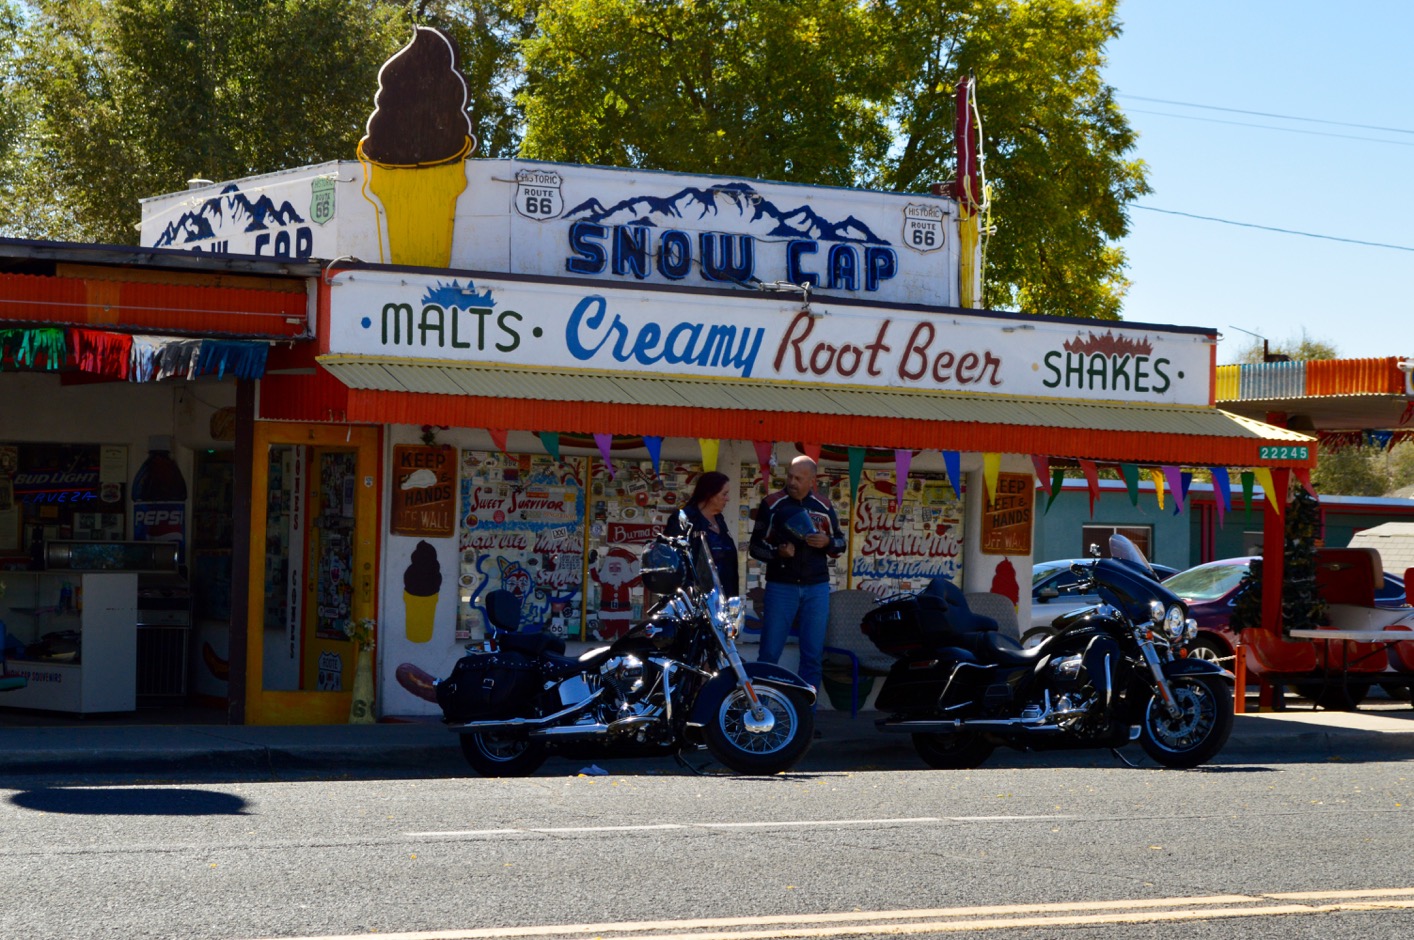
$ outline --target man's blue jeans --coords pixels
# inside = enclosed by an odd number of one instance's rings
[[[769,582],[765,586],[761,637],[758,661],[778,664],[793,624],[799,623],[800,677],[819,691],[822,681],[822,660],[829,606],[830,584],[801,585]]]

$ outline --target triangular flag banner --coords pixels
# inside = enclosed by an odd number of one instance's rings
[[[1138,502],[1138,493],[1139,471],[1137,466],[1130,464],[1121,464],[1119,468],[1122,477],[1125,481],[1130,501],[1133,506],[1137,506]]]
[[[1253,472],[1255,481],[1262,487],[1265,494],[1272,507],[1276,512],[1280,513],[1281,509],[1277,501],[1277,497],[1270,468],[1255,468]]]
[[[805,455],[809,457],[818,465],[821,455],[822,445],[818,443],[807,443],[803,445]]]
[[[546,450],[557,462],[561,462],[560,447],[560,437],[559,432],[538,432],[538,436]]]
[[[1172,492],[1174,497],[1174,514],[1182,513],[1183,503],[1183,491],[1180,471],[1178,467],[1166,465],[1162,467],[1162,472],[1168,487]]]
[[[1063,488],[1065,470],[1060,467],[1052,469],[1051,478],[1050,495],[1047,502],[1045,511],[1048,513],[1051,506],[1060,494]]]
[[[720,444],[720,440],[699,438],[699,443],[702,454],[702,465],[708,473],[716,470]]]
[[[895,449],[896,479],[895,511],[900,510],[904,492],[907,487],[907,481],[913,455],[913,451],[908,449]]]
[[[984,487],[987,504],[992,505],[995,501],[1000,469],[1001,453],[983,453],[983,465]]]
[[[1175,511],[1175,515],[1179,514],[1183,507],[1188,505],[1188,494],[1192,482],[1193,476],[1192,472],[1185,471],[1180,474],[1180,480],[1179,497],[1176,501]]]
[[[1165,505],[1165,483],[1163,471],[1157,468],[1153,468],[1149,472],[1155,488],[1157,503],[1159,510],[1162,511]]]
[[[1244,498],[1245,512],[1245,519],[1250,522],[1251,516],[1253,497],[1255,478],[1255,474],[1251,471],[1243,471],[1240,476]]]
[[[852,505],[857,499],[858,489],[865,456],[865,451],[863,447],[850,446],[848,450],[849,474]]]
[[[660,459],[663,436],[643,436],[644,444],[649,453],[652,464],[653,471],[655,476],[659,475]]]
[[[1039,487],[1044,490],[1047,494],[1051,494],[1051,486],[1049,472],[1049,457],[1045,455],[1032,454],[1031,457]]]
[[[1293,473],[1297,479],[1311,496],[1316,496],[1311,479],[1311,471],[1307,468],[1294,468]]]
[[[503,453],[507,453],[507,440],[508,432],[504,429],[494,429],[488,428],[487,431],[491,438],[497,449]]]
[[[1225,513],[1231,510],[1231,483],[1227,469],[1223,467],[1210,467],[1214,488],[1217,494],[1216,504],[1219,528],[1224,525]]]
[[[1093,519],[1095,504],[1099,496],[1099,484],[1097,467],[1094,461],[1080,459],[1079,463],[1086,479],[1089,491],[1090,514]]]
[[[949,483],[955,496],[961,498],[960,451],[941,451]]]
[[[767,441],[752,441],[757,456],[762,478],[769,488],[771,473],[771,460],[774,448],[773,442]]]
[[[610,458],[610,453],[612,438],[611,434],[594,433],[593,435],[611,479],[615,479],[615,470]],[[654,450],[650,447],[650,453]]]

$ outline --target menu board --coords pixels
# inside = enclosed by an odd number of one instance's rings
[[[562,636],[581,635],[584,574],[584,479],[587,463],[582,457],[558,461],[548,456],[519,455],[463,450],[461,454],[458,534],[460,558],[457,637],[463,639],[482,634],[486,623],[485,597],[491,590],[508,589],[521,600],[520,629],[530,632],[545,631]]]

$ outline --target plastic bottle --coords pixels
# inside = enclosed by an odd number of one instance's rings
[[[133,502],[154,502],[185,501],[187,497],[187,487],[179,467],[171,455],[172,440],[170,436],[158,435],[149,438],[149,455],[137,472],[133,482],[132,495]]]

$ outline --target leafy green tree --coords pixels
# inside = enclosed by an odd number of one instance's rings
[[[369,111],[379,65],[409,37],[408,11],[399,5],[344,0],[35,0],[18,54],[18,79],[35,99],[34,130],[24,145],[25,171],[12,178],[17,202],[0,219],[0,227],[19,235],[135,243],[140,197],[182,189],[190,176],[229,179],[351,156]]]
[[[955,80],[970,71],[977,75],[996,232],[987,248],[986,304],[1040,313],[1116,317],[1125,287],[1123,252],[1116,243],[1128,230],[1125,204],[1148,191],[1143,163],[1129,156],[1136,139],[1101,75],[1104,44],[1120,33],[1113,0],[814,0],[524,0],[537,29],[524,46],[526,85],[520,96],[526,123],[522,154],[530,158],[769,178],[809,184],[860,185],[919,192],[954,175]]]
[[[1262,364],[1268,356],[1279,357],[1293,361],[1306,361],[1329,360],[1339,358],[1339,352],[1335,345],[1326,341],[1314,338],[1303,328],[1299,336],[1292,336],[1276,343],[1259,341],[1255,339],[1241,349],[1237,357],[1237,363]]]
[[[1322,446],[1318,448],[1317,464],[1312,473],[1312,482],[1319,492],[1325,495],[1372,496],[1384,495],[1390,487],[1389,477],[1384,468],[1385,448],[1364,446],[1333,448]]]

